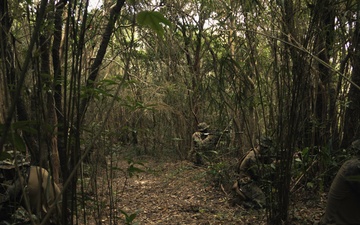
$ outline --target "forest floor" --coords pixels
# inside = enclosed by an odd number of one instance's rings
[[[198,225],[205,224],[266,224],[266,209],[260,210],[246,209],[241,206],[231,206],[231,193],[220,187],[216,187],[209,180],[208,167],[195,167],[192,163],[185,161],[158,162],[153,159],[146,159],[139,165],[133,166],[126,161],[119,161],[110,168],[117,168],[110,177],[108,172],[104,171],[97,175],[97,193],[101,193],[94,199],[101,204],[96,207],[97,213],[88,213],[88,218],[86,224],[108,224],[124,224],[127,215],[127,224],[194,224]],[[291,224],[312,224],[320,219],[325,207],[325,195],[317,194],[314,199],[311,194],[302,192],[292,199],[289,214]],[[135,168],[141,168],[144,172],[137,173],[130,177],[115,171],[136,172]],[[98,182],[104,181],[102,185]]]

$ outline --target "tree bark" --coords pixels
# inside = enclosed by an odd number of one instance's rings
[[[98,76],[99,70],[105,55],[111,36],[113,33],[116,21],[119,18],[120,12],[125,2],[125,0],[117,0],[115,5],[113,5],[110,9],[110,14],[108,23],[107,23],[105,31],[102,37],[102,42],[101,40],[100,46],[95,59],[91,67],[89,76],[86,83],[86,88],[89,89],[94,88],[96,85],[96,80]],[[78,118],[81,122],[83,121],[89,101],[92,99],[92,95],[90,93],[89,95],[83,98],[81,102],[79,113],[81,117],[82,118]]]
[[[319,146],[326,146],[333,135],[331,133],[332,121],[337,118],[332,118],[336,115],[334,107],[334,94],[335,89],[332,85],[332,72],[329,67],[324,64],[330,65],[330,53],[333,47],[334,26],[335,18],[332,0],[327,0],[325,1],[317,1],[314,7],[313,20],[315,31],[315,53],[322,62],[317,62],[319,80],[317,88],[315,115],[316,120],[315,129],[315,136],[314,145]]]
[[[22,69],[19,75],[19,79],[16,84],[16,88],[13,92],[12,97],[12,101],[7,113],[6,112],[6,117],[3,131],[0,137],[0,153],[1,153],[12,122],[13,118],[15,114],[15,109],[18,108],[18,113],[24,113],[21,111],[19,111],[19,103],[22,107],[21,100],[21,94],[26,75],[28,71],[28,67],[31,61],[33,48],[38,37],[41,25],[42,25],[46,7],[47,5],[47,0],[41,0],[40,7],[37,15],[35,27],[29,44],[27,53],[25,57],[25,60],[23,64]],[[10,81],[8,81],[8,84],[11,85]],[[14,71],[14,76],[15,79],[15,73]],[[24,107],[21,109],[25,109]]]
[[[13,79],[15,76],[15,71],[13,65],[14,61],[11,52],[11,46],[9,42],[9,37],[10,37],[9,33],[12,21],[11,20],[8,9],[8,0],[4,0],[0,2],[0,44],[1,72],[0,83],[1,87],[0,100],[0,123],[4,123],[5,120],[6,110],[9,106],[9,96],[7,83],[8,79]]]
[[[359,138],[360,132],[360,119],[359,115],[360,109],[360,90],[352,84],[351,84],[348,96],[348,100],[349,104],[345,114],[344,137],[342,142],[342,146],[345,147],[350,146],[351,142]],[[357,5],[355,31],[353,35],[351,48],[350,53],[351,62],[352,66],[352,74],[351,76],[352,82],[359,86],[360,86],[360,4],[358,3]]]
[[[63,14],[64,8],[68,0],[62,0],[56,4],[55,8],[54,21],[54,28],[52,50],[52,56],[54,76],[53,81],[54,94],[53,95],[55,111],[56,115],[57,125],[57,139],[56,145],[57,153],[53,152],[53,154],[58,154],[58,159],[57,163],[60,165],[53,165],[58,169],[59,176],[60,178],[60,172],[61,170],[64,174],[67,169],[66,164],[67,159],[66,154],[66,141],[65,141],[67,130],[65,124],[64,112],[63,108],[62,99],[62,90],[63,78],[61,75],[61,57],[60,51],[62,34],[63,20],[62,18]]]

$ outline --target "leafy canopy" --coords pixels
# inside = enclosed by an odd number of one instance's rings
[[[151,11],[143,11],[138,13],[136,19],[139,26],[147,27],[155,31],[158,35],[163,36],[164,32],[164,28],[161,24],[161,23],[170,27],[172,26],[170,21],[165,18],[164,15],[159,12]]]

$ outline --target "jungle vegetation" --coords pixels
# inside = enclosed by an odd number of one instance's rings
[[[277,224],[288,219],[292,159],[295,153],[311,156],[304,166],[306,171],[316,159],[316,173],[310,181],[317,190],[327,187],[334,173],[334,164],[353,154],[343,150],[359,137],[360,117],[360,3],[355,0],[279,0],[275,1],[187,0],[152,0],[105,0],[90,8],[88,0],[2,0],[0,8],[0,132],[0,155],[2,159],[9,157],[5,150],[12,149],[31,156],[31,163],[51,170],[55,181],[64,185],[63,208],[76,209],[81,163],[96,157],[100,161],[112,153],[112,149],[117,148],[129,154],[184,160],[191,144],[191,135],[199,122],[206,121],[215,129],[230,131],[219,153],[219,161],[228,157],[239,157],[252,146],[260,135],[272,136],[276,144],[276,155],[282,162],[275,168],[278,175],[274,184],[273,201],[268,211],[269,223]]]

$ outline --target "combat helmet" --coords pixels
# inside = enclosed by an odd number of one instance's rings
[[[261,136],[259,140],[259,144],[261,153],[264,154],[270,154],[271,149],[273,144],[273,142],[271,138],[267,136]]]
[[[267,136],[261,136],[259,141],[259,145],[266,148],[270,148],[271,147],[273,143],[271,138]]]
[[[360,139],[356,139],[358,140],[353,141],[351,144],[350,148],[355,152],[358,154],[360,154]]]
[[[202,122],[198,124],[198,130],[202,132],[203,131],[204,131],[209,128],[209,125],[207,123],[203,122]]]

